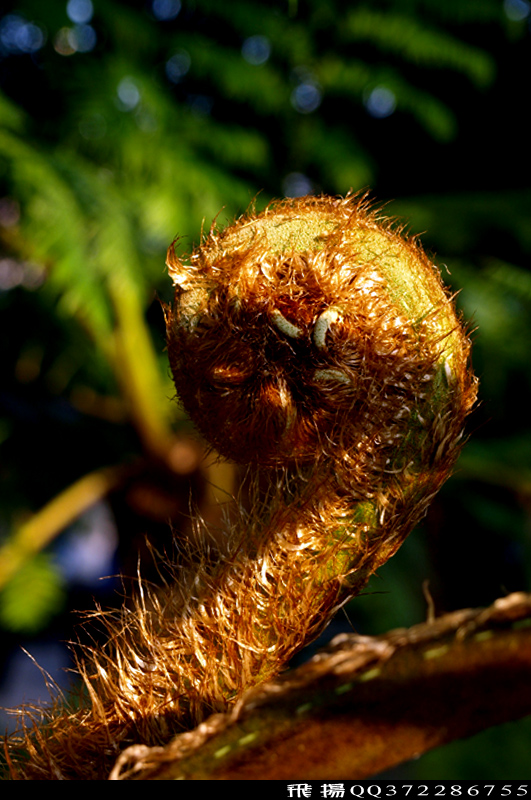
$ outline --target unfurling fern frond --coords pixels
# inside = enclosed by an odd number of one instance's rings
[[[469,340],[436,270],[418,245],[369,210],[363,198],[343,198],[306,198],[275,203],[259,215],[249,214],[222,232],[213,231],[186,261],[170,247],[168,264],[176,289],[174,304],[166,310],[169,356],[179,396],[203,436],[221,455],[248,466],[249,510],[228,528],[224,544],[174,569],[175,578],[161,594],[140,593],[135,608],[108,620],[109,642],[81,667],[91,702],[82,710],[55,713],[25,741],[30,761],[20,770],[26,778],[106,778],[118,752],[131,743],[159,744],[234,704],[248,688],[276,675],[295,652],[319,633],[337,609],[365,586],[370,575],[399,548],[451,471],[461,444],[465,419],[476,399],[476,382],[469,367]]]

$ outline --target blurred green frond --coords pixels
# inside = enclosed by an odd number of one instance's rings
[[[397,109],[409,113],[437,141],[448,141],[453,138],[457,130],[456,118],[451,109],[434,95],[416,87],[404,79],[399,73],[381,65],[371,65],[353,61],[348,64],[335,57],[326,57],[316,72],[322,84],[332,96],[337,94],[345,98],[355,96],[361,100],[366,99],[373,89],[384,88],[392,92],[395,98]]]
[[[274,68],[267,64],[258,68],[246,62],[240,53],[232,48],[226,48],[208,38],[195,35],[178,37],[174,40],[177,47],[183,47],[190,53],[192,64],[191,70],[199,79],[206,80],[229,102],[249,103],[255,112],[266,114],[281,111],[289,96],[285,82]]]
[[[313,161],[313,166],[317,168],[328,186],[335,192],[344,194],[351,190],[360,190],[369,185],[374,173],[374,162],[366,153],[350,136],[347,128],[339,127],[331,130],[318,119],[305,118],[299,121],[297,128],[297,146],[293,153],[294,168],[303,168],[305,160],[311,156]]]
[[[393,203],[387,208],[410,222],[413,232],[426,231],[422,239],[436,250],[434,259],[440,265],[445,277],[459,293],[457,300],[466,317],[478,331],[474,336],[474,362],[480,378],[480,390],[490,417],[503,418],[509,425],[511,419],[519,419],[531,386],[531,275],[526,267],[509,261],[509,254],[525,263],[531,253],[529,222],[531,211],[531,192],[527,190],[494,193],[461,193],[457,195],[431,196]]]
[[[462,191],[458,193],[442,193],[411,198],[404,198],[394,201],[389,207],[390,212],[409,222],[412,231],[423,234],[423,240],[441,252],[461,255],[472,250],[485,256],[503,256],[503,248],[510,243],[513,248],[516,242],[522,253],[531,253],[531,227],[529,223],[531,211],[531,189],[495,191]],[[491,250],[495,244],[498,251]]]
[[[147,445],[161,451],[167,446],[170,407],[166,397],[171,396],[168,377],[165,390],[158,362],[143,316],[147,301],[147,277],[140,261],[136,227],[137,217],[129,213],[128,198],[98,170],[69,153],[48,156],[4,131],[0,133],[0,153],[7,164],[11,190],[21,201],[22,211],[20,230],[8,242],[21,256],[45,265],[48,273],[46,289],[56,292],[61,312],[75,318],[85,329],[109,362],[125,397],[129,398],[132,414]]]
[[[20,234],[19,246],[21,256],[49,267],[53,264],[52,281],[63,294],[62,307],[68,314],[79,314],[84,324],[92,333],[97,341],[104,342],[111,329],[110,309],[98,275],[88,268],[86,257],[89,245],[89,233],[86,219],[71,186],[54,167],[54,159],[6,131],[0,130],[0,158],[4,165],[11,191],[21,203],[22,211]]]
[[[41,552],[25,562],[20,569],[0,591],[0,623],[8,630],[30,634],[38,631],[55,615],[63,608],[66,597],[63,580],[51,557]]]
[[[488,485],[502,486],[523,497],[531,498],[531,435],[509,436],[503,439],[485,442],[479,439],[471,440],[460,458],[459,466],[464,476],[484,482]],[[507,526],[507,536],[512,530],[516,530],[517,526]],[[518,509],[521,516],[523,509]]]
[[[14,104],[0,92],[0,122],[2,126],[8,129],[18,131],[24,127],[24,115],[21,109]]]
[[[417,20],[413,17],[398,13],[376,11],[367,7],[361,6],[347,14],[342,35],[353,41],[367,41],[375,45],[383,52],[389,52],[420,66],[452,69],[466,76],[478,86],[486,86],[493,80],[495,73],[495,62],[489,54],[423,22]]]
[[[492,259],[489,263],[486,272],[489,279],[502,290],[510,291],[528,305],[531,304],[531,274],[522,268],[502,261],[497,259]],[[531,306],[529,310],[531,313]]]
[[[475,22],[482,22],[499,21],[503,19],[502,4],[497,0],[457,0],[447,0],[443,3],[438,0],[408,0],[407,5],[408,11],[412,14],[420,16],[427,14],[445,21],[460,24]],[[384,0],[385,5],[400,9],[404,8],[404,0]]]

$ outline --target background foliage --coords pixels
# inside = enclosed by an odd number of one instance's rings
[[[216,217],[221,223],[244,211],[253,199],[260,208],[273,196],[368,190],[430,248],[475,332],[474,364],[481,381],[481,400],[456,477],[446,486],[421,527],[347,611],[351,624],[368,635],[419,621],[426,615],[422,583],[427,579],[437,612],[490,603],[504,592],[530,588],[531,427],[529,423],[531,296],[531,196],[528,143],[531,134],[526,92],[529,79],[531,6],[528,0],[329,0],[226,0],[162,0],[122,2],[115,0],[4,1],[0,18],[0,288],[2,375],[0,390],[1,485],[0,618],[7,687],[12,648],[22,641],[31,652],[72,636],[69,608],[91,607],[94,593],[108,604],[115,582],[96,583],[96,577],[121,571],[133,575],[146,535],[160,548],[168,547],[170,526],[185,536],[191,495],[206,518],[216,522],[212,482],[230,491],[235,475],[204,460],[174,399],[166,361],[160,301],[171,297],[164,265],[166,248],[176,235],[187,251]],[[403,768],[410,778],[526,778],[526,722],[447,747]]]

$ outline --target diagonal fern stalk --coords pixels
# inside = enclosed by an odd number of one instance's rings
[[[135,606],[116,617],[101,615],[109,633],[108,644],[90,654],[81,668],[90,701],[81,710],[51,710],[40,728],[20,740],[31,758],[19,771],[24,778],[96,779],[107,776],[118,752],[131,743],[161,744],[180,730],[192,728],[213,712],[229,709],[247,688],[275,676],[295,652],[319,633],[339,607],[364,587],[370,575],[398,549],[450,472],[459,451],[464,423],[476,397],[476,383],[468,364],[470,344],[435,268],[417,245],[370,211],[363,198],[307,198],[275,204],[259,215],[249,214],[221,233],[213,231],[186,262],[170,248],[168,264],[176,289],[175,302],[166,311],[170,360],[179,396],[204,437],[224,456],[248,466],[249,511],[228,526],[223,544],[189,555],[171,568],[166,591],[154,594],[141,584]]]

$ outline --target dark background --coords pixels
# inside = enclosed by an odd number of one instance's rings
[[[438,612],[489,603],[507,592],[530,588],[531,433],[529,410],[531,371],[531,223],[529,78],[531,4],[526,0],[381,0],[372,2],[155,0],[147,2],[29,0],[3,3],[0,15],[0,292],[2,376],[0,386],[1,568],[9,543],[19,541],[25,522],[82,477],[105,466],[129,471],[89,512],[67,500],[72,518],[66,528],[56,512],[47,546],[26,557],[0,588],[4,706],[46,697],[38,668],[20,651],[21,644],[61,683],[74,621],[70,610],[121,602],[110,574],[135,575],[139,551],[144,574],[151,576],[144,540],[168,547],[170,523],[178,535],[187,535],[190,497],[216,523],[214,482],[230,492],[238,480],[232,471],[204,462],[174,398],[164,351],[164,327],[160,301],[171,297],[164,265],[166,249],[177,234],[181,250],[188,251],[216,216],[221,223],[243,212],[253,199],[259,208],[274,196],[366,190],[421,239],[458,297],[457,302],[474,332],[473,364],[480,379],[480,403],[469,424],[470,439],[453,478],[442,490],[423,523],[328,633],[347,626],[369,635],[421,621],[426,615],[425,580]],[[529,777],[528,720],[449,746],[402,767],[400,775],[416,778],[492,779]],[[156,444],[165,438],[176,442],[169,460],[160,459]]]

